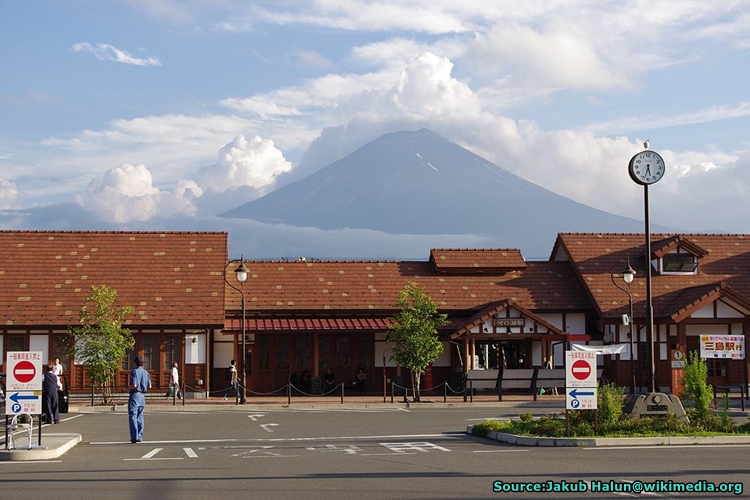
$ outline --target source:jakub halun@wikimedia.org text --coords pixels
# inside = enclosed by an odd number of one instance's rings
[[[743,483],[715,483],[705,480],[680,482],[671,480],[637,481],[626,482],[609,480],[573,481],[562,480],[558,481],[551,480],[536,482],[508,482],[497,480],[493,482],[492,491],[501,494],[507,493],[511,494],[540,492],[545,493],[634,493],[638,494],[643,493],[730,493],[740,496],[743,492]]]

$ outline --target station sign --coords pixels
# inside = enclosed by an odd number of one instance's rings
[[[700,335],[700,357],[706,359],[745,359],[745,337],[741,335]]]
[[[582,351],[566,351],[566,388],[597,388],[596,352]]]
[[[6,357],[6,392],[17,392],[41,391],[43,378],[42,367],[42,351],[9,351]]]

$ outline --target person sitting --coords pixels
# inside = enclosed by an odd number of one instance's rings
[[[304,370],[301,375],[299,382],[301,391],[307,393],[311,393],[312,383],[311,376],[309,370]]]
[[[326,368],[326,371],[324,377],[323,393],[326,394],[333,391],[336,387],[336,381],[335,376],[332,372],[330,368]]]
[[[357,371],[354,384],[358,389],[358,394],[363,395],[366,391],[366,374],[362,368],[359,368]]]

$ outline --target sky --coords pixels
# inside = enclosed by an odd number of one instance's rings
[[[695,232],[750,233],[750,93],[750,0],[711,2],[703,0],[471,0],[267,0],[44,0],[21,2],[3,0],[0,9],[0,229],[229,231],[230,257],[242,254],[251,258],[428,258],[430,247],[496,247],[499,242],[483,235],[392,235],[362,230],[326,231],[220,218],[216,216],[330,164],[384,133],[428,128],[517,175],[563,196],[617,215],[643,219],[643,188],[630,181],[626,166],[646,141],[663,156],[668,171],[662,180],[649,188],[651,222]],[[503,247],[523,248],[523,242],[501,242]]]

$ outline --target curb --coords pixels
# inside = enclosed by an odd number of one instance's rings
[[[681,436],[628,437],[598,438],[535,437],[529,436],[522,436],[506,433],[492,432],[485,438],[508,444],[520,446],[555,447],[613,447],[636,446],[675,446],[698,445],[719,445],[750,444],[750,436],[711,436],[703,437]],[[472,435],[472,426],[467,426],[466,434]]]
[[[83,440],[81,434],[61,434],[47,434],[42,436],[42,447],[36,447],[32,446],[31,450],[27,449],[28,445],[28,441],[20,438],[16,441],[16,449],[12,450],[0,450],[0,461],[41,461],[54,459],[59,457]]]

